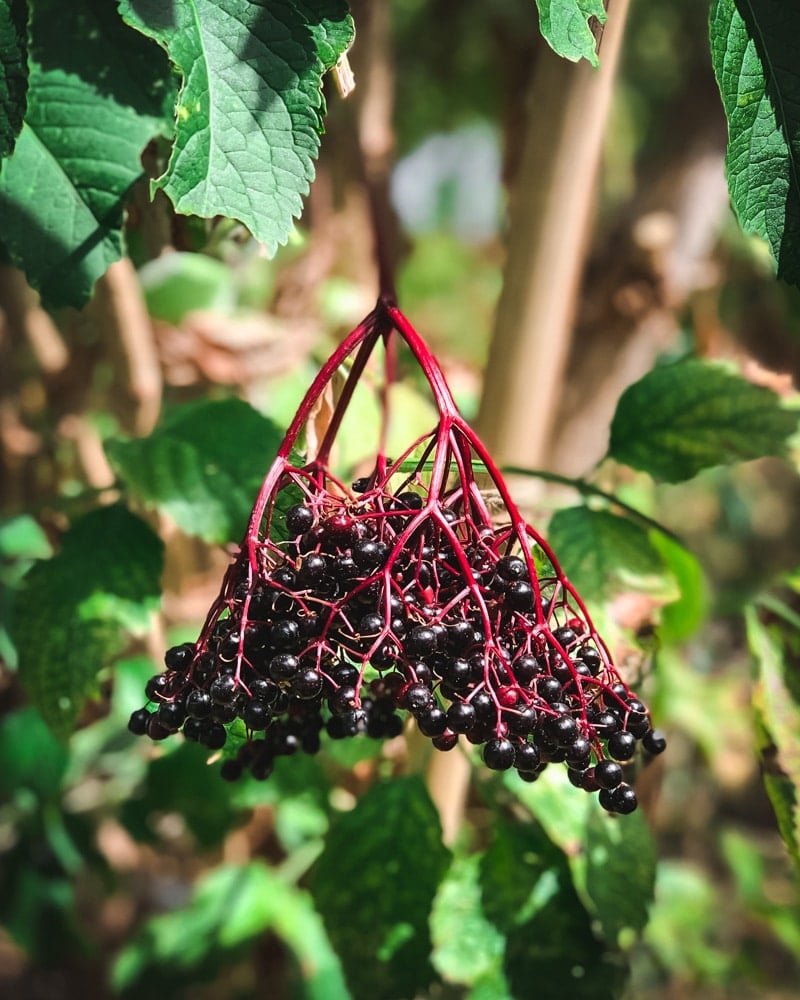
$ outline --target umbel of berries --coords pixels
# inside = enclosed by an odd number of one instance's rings
[[[177,732],[215,751],[224,747],[234,726],[246,737],[222,766],[223,777],[234,780],[247,770],[257,779],[268,778],[279,756],[318,751],[322,738],[341,739],[362,734],[378,739],[399,736],[407,714],[439,751],[451,751],[459,741],[480,746],[486,767],[496,770],[515,768],[523,780],[534,781],[549,764],[564,764],[574,786],[597,794],[605,809],[625,814],[636,808],[636,795],[625,774],[640,746],[647,755],[663,751],[664,738],[652,728],[647,708],[621,679],[578,594],[564,576],[547,544],[522,518],[489,454],[458,412],[438,364],[406,318],[392,302],[383,299],[329,358],[306,394],[258,494],[244,538],[196,641],[169,649],[165,671],[147,683],[148,705],[131,716],[130,730],[159,741]],[[355,387],[374,348],[383,341],[387,384],[393,376],[397,339],[406,343],[429,383],[440,416],[436,427],[390,460],[379,445],[371,473],[348,486],[330,470],[330,452]],[[350,357],[349,373],[316,456],[302,465],[296,458],[298,438],[327,384]],[[503,505],[487,504],[487,486],[476,481],[476,468]]]

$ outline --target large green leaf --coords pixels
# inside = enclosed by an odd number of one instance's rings
[[[556,53],[572,61],[577,61],[584,58],[594,65],[598,65],[597,46],[596,40],[589,25],[589,21],[593,16],[601,24],[605,22],[606,16],[603,0],[536,0],[539,13],[540,27],[543,36]]]
[[[611,964],[602,942],[593,934],[590,917],[575,891],[567,859],[536,824],[508,823],[495,817],[492,842],[483,860],[481,879],[485,914],[507,937],[505,969],[514,997],[536,996],[537,1000],[614,1000],[618,996],[622,969]]]
[[[331,949],[320,921],[307,894],[283,882],[261,861],[253,861],[245,865],[225,865],[216,867],[197,884],[188,906],[151,919],[121,953],[114,968],[113,983],[124,995],[143,996],[149,993],[151,984],[157,981],[161,995],[169,996],[188,995],[185,991],[194,984],[207,984],[216,973],[268,930],[272,930],[287,943],[301,965],[303,976],[303,996],[309,1000],[349,1000],[338,961]]]
[[[207,218],[219,215],[238,219],[272,251],[288,237],[314,175],[313,159],[317,155],[325,108],[321,90],[322,77],[353,40],[353,26],[344,0],[318,0],[314,3],[283,0],[177,0],[170,7],[170,17],[165,17],[163,0],[122,0],[120,6],[127,21],[162,44],[184,79],[177,106],[175,144],[165,173],[154,185],[165,190],[178,211]]]
[[[55,799],[59,793],[62,780],[68,764],[68,752],[64,745],[56,740],[34,707],[26,706],[5,716],[0,722],[0,801],[11,799],[15,793],[23,789],[31,790],[41,799]]]
[[[162,543],[142,520],[120,505],[98,509],[78,520],[64,537],[60,552],[50,559],[34,563],[16,594],[10,631],[19,655],[20,675],[33,702],[56,735],[65,736],[71,731],[85,698],[93,691],[97,672],[125,647],[125,630],[142,631],[148,627],[150,614],[158,605],[163,557]]]
[[[449,853],[442,843],[438,816],[423,783],[418,777],[398,778],[373,786],[359,801],[355,808],[332,826],[313,875],[311,889],[335,949],[344,966],[345,975],[354,1000],[396,1000],[422,993],[434,974],[429,959],[431,948],[428,920],[437,888],[448,866]]]
[[[167,63],[157,48],[124,25],[112,4],[78,0],[68,4],[44,0],[36,3],[31,28],[31,67],[26,118],[13,155],[4,163],[0,178],[0,240],[49,305],[81,305],[87,300],[98,277],[122,254],[122,224],[125,195],[143,172],[140,159],[143,147],[154,135],[170,127],[163,110],[171,87]]]
[[[690,478],[706,467],[786,453],[788,439],[798,428],[798,414],[783,408],[776,394],[766,388],[753,384],[723,367],[695,359],[687,359],[676,363],[657,367],[627,389],[620,398],[612,423],[609,455],[618,461],[650,473],[654,478],[668,482],[677,482]]]
[[[0,158],[7,156],[12,152],[25,114],[28,72],[27,65],[27,42],[26,35],[27,5],[25,0],[0,0]]]
[[[237,542],[244,531],[259,486],[280,445],[282,433],[276,426],[243,401],[232,399],[215,402],[204,400],[178,407],[171,411],[149,437],[127,441],[115,440],[105,443],[111,464],[129,491],[139,499],[164,511],[185,531],[211,542]]]
[[[766,788],[776,814],[779,829],[795,865],[800,869],[800,683],[794,675],[800,649],[800,637],[793,626],[782,627],[776,622],[768,627],[760,622],[754,610],[750,608],[746,611],[748,641],[756,660],[757,684],[753,700],[757,723],[760,731],[760,747]]]
[[[646,590],[665,590],[666,568],[661,556],[642,527],[629,519],[604,510],[593,510],[585,506],[559,509],[553,516],[548,529],[548,539],[567,576],[579,592],[589,599],[599,599],[623,588]]]
[[[729,126],[729,140],[726,161],[728,183],[733,206],[742,227],[767,239],[777,265],[778,274],[796,285],[800,280],[800,79],[796,66],[796,46],[800,31],[800,9],[795,3],[780,3],[775,0],[713,0],[710,24],[712,58]]]
[[[502,962],[504,951],[504,937],[485,917],[481,895],[480,870],[482,855],[474,854],[467,857],[457,857],[439,888],[431,916],[431,928],[434,946],[432,961],[437,971],[449,982],[470,985],[474,985],[488,979],[497,980],[502,974]]]

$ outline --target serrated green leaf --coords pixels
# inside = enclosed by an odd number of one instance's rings
[[[585,887],[601,925],[605,938],[613,945],[621,944],[626,932],[641,932],[647,923],[654,892],[656,868],[656,853],[653,839],[646,821],[639,810],[622,821],[605,813],[593,799],[593,807],[589,812],[585,844]]]
[[[160,990],[167,995],[176,995],[195,983],[208,983],[217,971],[270,928],[288,944],[302,966],[304,995],[309,1000],[349,1000],[338,960],[331,950],[320,921],[306,893],[284,883],[260,861],[254,861],[243,866],[225,865],[215,868],[198,883],[188,906],[151,919],[121,953],[113,971],[113,985],[124,993],[139,996],[149,982],[158,981]]]
[[[652,544],[648,532],[631,520],[604,510],[593,510],[585,506],[560,509],[552,517],[548,530],[548,538],[552,548],[569,579],[580,593],[590,599],[597,600],[623,589],[666,591],[666,567],[659,553]]]
[[[430,920],[433,942],[432,963],[441,976],[449,982],[472,985],[489,978],[495,978],[502,968],[502,959],[504,951],[504,938],[486,918],[483,912],[480,884],[480,869],[482,854],[456,858],[440,886],[434,904]]]
[[[11,257],[48,304],[81,306],[89,297],[96,281],[122,253],[122,224],[125,195],[143,173],[140,158],[143,147],[155,135],[170,128],[163,112],[172,85],[166,62],[158,49],[124,25],[112,5],[80,0],[65,5],[52,0],[41,0],[33,8],[27,114],[14,152],[0,171],[0,237]]]
[[[139,628],[158,605],[164,546],[147,524],[120,505],[95,510],[77,521],[63,538],[61,550],[52,559],[36,562],[27,573],[15,598],[11,634],[19,655],[20,675],[34,705],[57,736],[64,737],[72,730],[83,703],[94,687],[96,674],[125,647],[127,630]]]
[[[27,60],[27,40],[26,36],[27,6],[25,0],[0,0],[0,159],[12,153],[21,128],[25,112],[28,75]]]
[[[794,645],[789,662],[781,641],[781,632],[777,625],[770,627],[761,625],[753,608],[747,608],[746,613],[748,642],[756,660],[757,685],[752,699],[760,731],[760,748],[764,765],[765,785],[777,817],[778,826],[789,853],[796,866],[800,869],[800,701],[796,696],[796,687],[789,683],[790,665],[796,663],[799,644],[796,631],[792,630]]]
[[[179,0],[171,6],[173,21],[165,22],[161,0],[121,0],[124,19],[163,45],[184,79],[176,111],[176,140],[166,172],[154,184],[168,194],[179,212],[208,218],[218,215],[239,219],[272,252],[287,239],[314,175],[313,160],[317,155],[325,108],[321,90],[322,77],[352,42],[353,26],[344,0],[322,0],[313,4],[287,0],[222,0]]]
[[[783,408],[777,395],[767,388],[755,385],[721,366],[694,359],[688,359],[655,368],[625,391],[620,399],[612,422],[609,455],[616,460],[648,473],[658,480],[676,482],[690,478],[706,467],[753,459],[766,455],[785,455],[788,439],[798,428],[798,414]]]
[[[618,996],[622,969],[611,964],[602,944],[593,934],[590,919],[574,888],[567,859],[548,839],[537,824],[510,824],[496,818],[493,824],[493,839],[480,868],[485,913],[506,936],[505,970],[514,996],[531,996],[531,983],[536,983],[536,1000],[613,1000]]]
[[[794,4],[763,0],[716,0],[712,5],[710,27],[712,60],[728,121],[729,137],[726,159],[727,178],[733,207],[744,231],[758,234],[768,242],[781,277],[794,284],[800,283],[800,80],[796,68],[796,41],[800,34],[800,9]]]
[[[559,55],[576,62],[582,58],[587,59],[593,66],[598,66],[597,43],[588,22],[593,16],[602,25],[606,20],[606,11],[602,0],[536,0],[539,14],[540,29],[544,37],[553,50]]]
[[[165,512],[186,532],[210,542],[222,543],[240,540],[265,472],[276,455],[283,432],[243,401],[231,399],[216,402],[204,400],[178,407],[171,411],[149,437],[127,441],[107,441],[106,448],[110,462],[127,489],[139,499]]]
[[[332,826],[312,877],[311,890],[343,967],[354,1000],[388,1000],[417,995],[432,979],[428,920],[437,887],[448,865],[449,853],[442,843],[438,816],[422,781],[418,777],[395,778],[372,787],[359,801],[355,808]]]

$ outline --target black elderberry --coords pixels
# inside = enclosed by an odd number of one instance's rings
[[[419,661],[411,664],[411,671],[416,681],[429,687],[433,682],[433,672],[426,662]]]
[[[237,685],[235,678],[230,675],[223,675],[215,678],[212,682],[209,689],[209,693],[214,703],[221,705],[230,705],[236,697]]]
[[[205,721],[200,719],[189,717],[184,724],[182,731],[185,738],[190,741],[197,742],[200,740],[205,729]]]
[[[519,771],[526,772],[531,772],[536,770],[541,764],[541,758],[539,750],[534,743],[525,742],[516,747],[514,761],[514,765]]]
[[[583,662],[589,670],[592,676],[596,676],[599,672],[602,666],[602,659],[597,650],[590,646],[582,646],[574,653],[574,658]]]
[[[270,629],[270,638],[272,644],[276,649],[295,652],[299,645],[300,633],[300,629],[297,621],[293,619],[288,619],[277,623]]]
[[[474,710],[477,720],[495,723],[497,708],[493,699],[486,689],[477,692],[471,696],[469,703]]]
[[[229,759],[224,761],[220,768],[220,775],[225,781],[234,782],[241,778],[244,769],[242,763],[235,759]]]
[[[548,737],[560,748],[565,749],[573,744],[580,734],[579,728],[576,720],[569,715],[562,714],[548,720],[545,725],[545,731]]]
[[[532,656],[521,656],[511,664],[511,669],[518,684],[522,687],[527,687],[542,671],[542,667],[536,658]]]
[[[249,729],[256,731],[260,731],[266,729],[272,717],[269,706],[262,701],[253,699],[248,702],[244,707],[242,711],[242,720]]]
[[[209,717],[214,704],[211,695],[207,691],[200,689],[193,689],[188,694],[185,701],[187,713],[190,717],[197,719],[204,719]]]
[[[323,679],[319,672],[312,668],[304,669],[292,679],[291,686],[291,690],[295,697],[305,700],[310,700],[316,698],[321,694],[323,686]]]
[[[356,634],[363,637],[369,638],[373,638],[380,634],[384,627],[385,622],[381,615],[374,613],[369,613],[360,619],[356,628]]]
[[[351,664],[342,663],[336,666],[331,675],[334,682],[339,686],[344,687],[355,686],[358,682],[360,676],[360,672],[358,668]]]
[[[145,695],[149,701],[158,701],[165,694],[167,687],[167,675],[162,673],[154,676],[149,679],[145,687]]]
[[[631,814],[637,807],[637,798],[635,790],[628,784],[622,783],[611,792],[612,796],[614,811],[623,814]]]
[[[617,787],[622,781],[623,777],[623,772],[620,764],[610,760],[601,760],[595,765],[594,772],[594,776],[598,786],[602,789],[610,790]]]
[[[577,635],[574,629],[565,626],[552,631],[553,638],[562,648],[566,650],[575,643],[577,639]]]
[[[605,710],[598,715],[594,725],[597,732],[603,735],[610,735],[618,731],[622,728],[620,719],[614,714]]]
[[[404,508],[417,511],[422,509],[424,502],[423,497],[419,494],[412,491],[407,491],[400,494],[396,497],[397,502]]]
[[[151,714],[146,708],[142,708],[133,712],[129,719],[128,726],[128,730],[135,735],[145,735],[147,732],[149,719]]]
[[[280,688],[272,682],[264,678],[256,677],[249,682],[249,687],[250,693],[253,699],[259,700],[271,706],[280,692]]]
[[[287,511],[285,517],[285,522],[289,534],[294,536],[302,534],[310,529],[314,523],[314,515],[312,510],[304,504],[296,504]]]
[[[417,714],[416,718],[418,727],[424,736],[429,737],[436,737],[442,735],[448,726],[448,720],[445,712],[436,706],[432,706],[427,709]]]
[[[555,678],[548,676],[538,677],[536,684],[536,690],[538,695],[545,701],[551,704],[560,700],[563,695],[563,688],[560,682]]]
[[[468,621],[459,621],[447,628],[447,645],[455,652],[462,652],[468,649],[474,643],[474,628]]]
[[[460,659],[455,659],[448,663],[442,672],[442,678],[456,691],[462,691],[466,690],[470,683],[471,675],[471,669],[470,665],[466,660]]]
[[[410,684],[404,691],[402,699],[402,707],[405,707],[415,715],[428,709],[432,705],[433,697],[431,690],[424,684],[416,682]]]
[[[164,702],[159,707],[156,714],[159,725],[172,732],[177,732],[180,728],[186,718],[186,710],[183,704],[176,702]]]
[[[660,730],[651,730],[642,736],[642,747],[648,754],[657,755],[661,753],[666,749],[667,743],[666,739]]]
[[[467,733],[474,727],[476,720],[476,711],[472,704],[456,701],[449,708],[446,714],[448,727],[455,733]]]
[[[344,715],[352,710],[357,696],[357,691],[355,686],[342,686],[334,695],[328,699],[328,706],[335,715]]]
[[[159,722],[155,714],[151,714],[147,722],[147,736],[154,741],[159,741],[165,739],[173,733],[173,731],[164,727]]]
[[[504,556],[497,561],[496,568],[496,572],[505,580],[510,582],[528,579],[528,572],[526,564],[523,559],[515,556]]]
[[[533,606],[534,594],[530,583],[522,580],[518,580],[510,584],[505,594],[505,602],[507,606],[513,610],[522,612],[531,610]]]
[[[516,753],[514,744],[509,740],[501,738],[496,738],[487,742],[483,751],[483,758],[486,765],[493,770],[506,770],[513,766]]]
[[[538,720],[538,716],[536,711],[532,706],[528,705],[518,709],[512,709],[506,710],[503,714],[503,720],[506,724],[509,732],[515,735],[524,736],[528,735],[534,731]]]
[[[240,703],[238,697],[234,702],[227,704],[214,705],[211,716],[211,720],[217,723],[226,724],[232,722],[239,714]]]
[[[629,732],[621,731],[611,735],[607,742],[607,750],[610,756],[618,761],[626,761],[631,759],[635,754],[637,741],[635,736]]]
[[[370,487],[370,481],[368,477],[361,477],[352,482],[351,487],[352,492],[358,494],[362,494],[368,491]]]
[[[166,666],[171,669],[184,672],[189,668],[195,656],[196,648],[195,643],[186,643],[173,647],[167,650],[164,658]]]
[[[296,657],[288,653],[281,653],[272,658],[269,664],[269,673],[271,678],[277,682],[283,682],[291,680],[297,673],[300,668],[300,662]]]
[[[313,552],[305,556],[297,573],[297,585],[302,586],[318,583],[325,575],[327,568],[327,562],[324,556]]]
[[[359,570],[354,560],[350,556],[344,555],[337,557],[331,569],[331,573],[336,580],[343,583],[353,580],[358,576]]]
[[[411,630],[404,642],[404,649],[407,655],[412,656],[424,656],[435,651],[437,643],[436,633],[431,628],[424,626],[417,626]]]
[[[584,767],[588,767],[591,760],[591,744],[589,740],[583,736],[579,736],[570,746],[565,748],[565,759],[571,766],[576,767],[581,764]]]
[[[276,585],[287,590],[293,590],[296,585],[296,573],[290,566],[281,566],[274,570],[271,577],[272,582]]]
[[[432,739],[432,744],[437,750],[445,752],[452,750],[458,744],[458,735],[454,732],[447,730],[443,734]]]

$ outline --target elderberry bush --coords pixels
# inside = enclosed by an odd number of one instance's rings
[[[488,454],[456,409],[438,366],[402,313],[381,302],[329,360],[306,396],[259,494],[244,541],[226,575],[197,642],[175,646],[165,654],[166,669],[146,685],[147,705],[130,716],[130,730],[158,741],[178,732],[214,751],[226,746],[230,724],[239,719],[247,738],[222,765],[223,778],[235,780],[246,771],[259,780],[270,776],[277,757],[318,752],[323,737],[338,740],[363,734],[376,740],[399,736],[408,715],[438,751],[451,751],[460,741],[482,747],[483,762],[492,770],[516,769],[524,781],[535,781],[548,764],[564,764],[574,786],[598,794],[601,805],[610,812],[629,813],[637,807],[636,794],[626,775],[635,756],[662,753],[666,741],[652,726],[646,706],[621,679],[581,600],[564,577],[547,545],[521,518]],[[428,377],[441,415],[437,427],[393,462],[379,453],[372,474],[347,487],[330,472],[328,456],[352,387],[377,339],[395,332],[405,339]],[[306,416],[333,371],[358,347],[351,373],[316,459],[302,466],[289,457]],[[505,506],[500,515],[490,510],[475,475],[475,462],[487,471]]]

